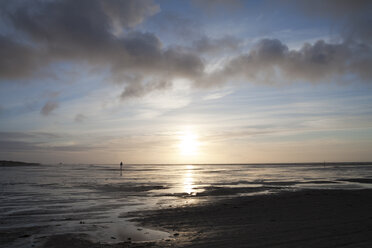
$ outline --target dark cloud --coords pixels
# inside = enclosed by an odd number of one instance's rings
[[[85,62],[91,65],[110,69],[112,73],[111,81],[128,84],[132,83],[144,85],[153,77],[168,81],[175,77],[184,77],[192,79],[200,77],[204,69],[204,63],[196,53],[183,51],[173,48],[164,48],[158,37],[151,33],[134,31],[131,28],[159,10],[158,6],[151,1],[140,0],[126,1],[111,1],[85,0],[77,1],[67,0],[65,1],[37,1],[33,2],[21,1],[11,1],[3,3],[1,10],[2,15],[14,28],[18,32],[25,37],[21,40],[16,40],[11,37],[0,37],[0,48],[0,77],[4,79],[15,79],[28,78],[38,74],[49,66],[59,62],[69,61],[76,62]],[[143,87],[149,89],[159,88],[151,85]],[[123,82],[123,79],[132,79]]]
[[[124,99],[135,97],[141,97],[145,95],[149,92],[150,92],[158,90],[162,90],[171,88],[172,84],[171,82],[163,81],[154,81],[144,85],[139,83],[135,84],[131,84],[127,86],[121,95],[121,98]]]
[[[305,81],[312,82],[321,82],[330,79],[343,81],[343,77],[351,75],[360,79],[365,80],[371,79],[372,76],[370,70],[371,66],[372,50],[369,46],[362,44],[347,43],[331,44],[324,41],[320,40],[313,44],[304,44],[300,50],[290,50],[287,46],[277,39],[263,39],[254,46],[249,53],[237,56],[228,62],[224,68],[208,76],[205,80],[201,81],[201,86],[210,86],[216,84],[221,84],[234,77],[242,78],[251,82],[260,83],[268,83],[275,84],[285,82]]]
[[[43,59],[43,52],[41,51],[39,53],[29,46],[23,45],[16,41],[10,39],[6,37],[0,35],[0,78],[11,79],[16,79],[25,76],[29,76],[33,75],[36,67],[41,67],[47,64],[47,59]]]
[[[254,46],[249,53],[243,54],[231,59],[222,69],[207,76],[202,80],[198,80],[196,86],[207,87],[225,83],[236,77],[250,82],[275,84],[285,82],[306,81],[310,82],[337,81],[344,81],[349,77],[360,79],[368,82],[372,77],[371,69],[372,63],[372,33],[371,29],[372,19],[372,2],[360,0],[355,1],[341,0],[330,0],[300,1],[284,0],[282,1],[267,1],[273,4],[284,4],[312,17],[323,18],[334,21],[340,34],[339,42],[331,43],[319,40],[313,44],[305,43],[300,50],[289,50],[287,45],[276,39],[263,39]],[[219,5],[213,1],[200,1],[203,5],[208,6]]]
[[[286,1],[304,13],[343,21],[345,28],[340,41],[336,43],[330,43],[320,40],[313,44],[304,44],[300,50],[291,50],[279,40],[271,39],[263,39],[248,53],[237,56],[226,63],[221,70],[206,75],[203,55],[224,51],[239,49],[239,40],[229,36],[213,39],[195,34],[191,47],[185,48],[174,46],[164,46],[158,37],[153,33],[136,31],[134,27],[161,10],[152,0],[130,0],[126,1],[112,0],[103,1],[97,0],[41,1],[1,1],[0,6],[1,20],[13,29],[12,35],[0,35],[0,79],[9,79],[14,80],[39,76],[44,71],[51,70],[52,66],[61,62],[73,62],[110,70],[111,76],[108,81],[125,84],[125,88],[121,95],[123,99],[131,97],[141,97],[152,91],[166,89],[172,86],[173,79],[179,77],[187,78],[197,86],[202,87],[225,83],[235,77],[241,77],[249,81],[270,83],[300,80],[319,82],[330,78],[338,80],[349,74],[368,81],[372,76],[370,70],[372,64],[371,39],[371,1],[366,1]],[[199,6],[219,6],[223,9],[229,6],[241,6],[241,1],[196,1]],[[59,106],[56,101],[48,101],[41,111],[42,115],[48,115]],[[186,28],[180,32],[193,33],[192,23],[168,14]],[[174,25],[168,28],[174,30]]]
[[[181,77],[194,78],[201,75],[204,69],[204,64],[203,62],[196,53],[185,52],[172,48],[162,49],[162,44],[156,36],[150,33],[133,32],[128,34],[125,38],[121,39],[121,44],[126,54],[124,58],[118,58],[113,67],[113,72],[119,73],[123,72],[128,74],[134,75],[133,78],[139,79],[144,77],[140,75],[163,76],[170,78],[178,76]]]
[[[46,116],[50,115],[53,111],[59,107],[59,104],[57,102],[53,101],[48,101],[48,103],[47,101],[41,110],[40,113],[45,116]]]
[[[199,80],[196,86],[207,87],[222,84],[234,78],[239,78],[250,82],[275,84],[285,82],[305,81],[309,82],[338,81],[345,81],[351,78],[369,82],[372,77],[371,69],[372,65],[372,33],[371,29],[372,19],[372,1],[336,1],[332,0],[326,1],[300,1],[284,0],[273,4],[286,4],[310,16],[332,20],[337,23],[340,36],[337,42],[330,43],[323,40],[319,40],[312,44],[306,43],[298,50],[290,50],[287,45],[276,39],[262,39],[247,53],[233,58],[218,71],[206,76],[203,80]]]
[[[39,70],[44,66],[56,62],[67,60],[73,60],[86,61],[92,64],[109,65],[117,64],[120,60],[131,60],[134,52],[130,50],[131,43],[135,43],[132,36],[122,39],[114,35],[115,23],[119,24],[121,28],[130,27],[142,21],[146,16],[154,14],[159,7],[150,1],[101,1],[95,0],[89,1],[85,0],[77,1],[67,0],[65,1],[9,1],[3,2],[1,10],[3,16],[16,30],[24,35],[22,42],[3,37],[0,39],[1,45],[1,72],[0,76],[4,78],[27,77]],[[147,34],[142,35],[138,34],[135,38],[139,39],[140,46],[143,45],[143,41],[149,38]],[[143,47],[138,47],[137,51]]]

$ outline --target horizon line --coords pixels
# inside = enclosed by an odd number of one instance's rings
[[[322,161],[324,162],[274,162],[262,163],[264,162],[256,163],[251,163],[253,162],[245,163],[122,163],[125,165],[178,165],[283,165],[287,164],[292,165],[300,164],[304,165],[309,164],[372,164],[372,161],[347,161],[337,162],[331,161],[333,162]],[[51,164],[58,164],[75,165],[73,164],[80,165],[111,165],[120,164],[118,163],[48,163]],[[42,164],[49,164],[47,163],[39,163]]]

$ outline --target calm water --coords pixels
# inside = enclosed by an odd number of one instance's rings
[[[125,165],[121,174],[118,165],[54,165],[11,167],[0,167],[0,233],[6,234],[7,238],[0,239],[0,245],[12,247],[28,247],[33,244],[37,245],[46,235],[71,232],[89,234],[93,240],[104,242],[116,242],[130,238],[134,240],[152,240],[166,238],[171,234],[138,227],[126,217],[126,213],[136,210],[175,207],[179,205],[196,204],[224,197],[232,197],[240,195],[261,194],[307,188],[355,189],[372,187],[372,165],[360,164],[347,165],[343,164],[313,164],[311,165]]]

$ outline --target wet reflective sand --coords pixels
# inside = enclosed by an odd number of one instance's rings
[[[372,172],[370,165],[320,164],[310,165],[126,165],[120,174],[119,165],[53,165],[6,167],[1,167],[0,182],[1,186],[0,197],[0,232],[4,234],[0,240],[0,244],[10,247],[26,247],[41,244],[46,236],[68,233],[86,233],[91,241],[107,243],[114,243],[122,241],[142,241],[167,239],[174,234],[151,228],[144,228],[129,219],[127,213],[132,211],[158,209],[210,202],[217,199],[304,189],[360,189],[371,188]]]

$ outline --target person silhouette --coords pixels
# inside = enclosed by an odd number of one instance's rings
[[[122,176],[122,172],[123,162],[120,162],[120,176]]]

